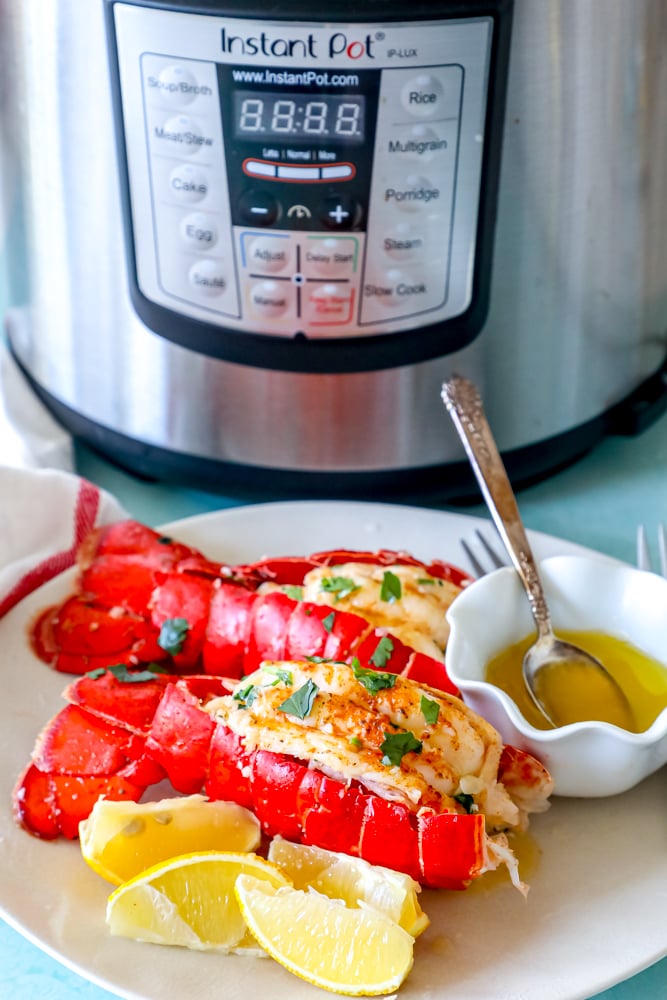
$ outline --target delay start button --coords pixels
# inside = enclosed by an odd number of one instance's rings
[[[401,93],[401,101],[404,108],[412,115],[422,118],[431,118],[442,113],[445,95],[444,89],[440,80],[435,75],[422,73],[412,78],[403,86]]]

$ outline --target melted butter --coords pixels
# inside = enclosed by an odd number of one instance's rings
[[[642,732],[649,728],[656,718],[667,706],[667,667],[623,640],[603,633],[564,631],[558,631],[558,637],[578,645],[601,661],[622,689],[629,703],[633,716],[633,723],[626,726],[630,731]],[[564,666],[550,667],[544,683],[551,685],[561,701],[566,699],[572,706],[572,721],[588,720],[617,721],[606,706],[601,702],[599,689],[588,673]],[[526,638],[501,652],[487,665],[486,680],[503,690],[515,701],[524,717],[537,729],[550,728],[530,699],[522,677],[522,663],[524,654],[534,640],[534,635]]]

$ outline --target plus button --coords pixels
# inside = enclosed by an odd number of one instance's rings
[[[350,229],[359,221],[359,206],[355,201],[346,195],[333,195],[325,199],[320,217],[324,225],[330,229]]]

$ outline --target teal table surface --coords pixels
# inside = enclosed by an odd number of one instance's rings
[[[646,525],[652,544],[654,559],[657,555],[656,529],[659,521],[667,521],[667,414],[636,438],[608,438],[580,461],[546,480],[519,492],[520,507],[527,527],[593,548],[609,555],[631,562],[635,559],[635,526],[641,521]],[[76,445],[77,472],[116,495],[131,516],[153,525],[248,502],[243,498],[214,494],[179,486],[146,482],[118,469],[83,446]],[[77,976],[0,921],[0,1000],[109,1000],[110,994]],[[667,1000],[667,958],[599,995],[605,1000]],[[487,515],[481,504],[464,508],[466,513]],[[539,1000],[540,992],[537,983],[535,994],[526,1000]],[[424,498],[424,506],[436,506]],[[667,952],[667,930],[665,926],[665,948]],[[462,510],[438,505],[440,509]],[[610,873],[613,879],[623,873]]]

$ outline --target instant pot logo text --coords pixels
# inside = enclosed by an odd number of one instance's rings
[[[326,44],[320,44],[321,40],[310,33],[304,38],[293,38],[269,35],[265,31],[252,35],[230,34],[224,26],[221,30],[221,46],[223,53],[239,56],[251,56],[258,55],[276,58],[289,58],[302,59],[326,57],[330,59],[343,58],[354,60],[364,57],[375,58],[374,47],[376,39],[369,34],[359,38],[349,38],[345,32],[339,31],[332,33]]]

